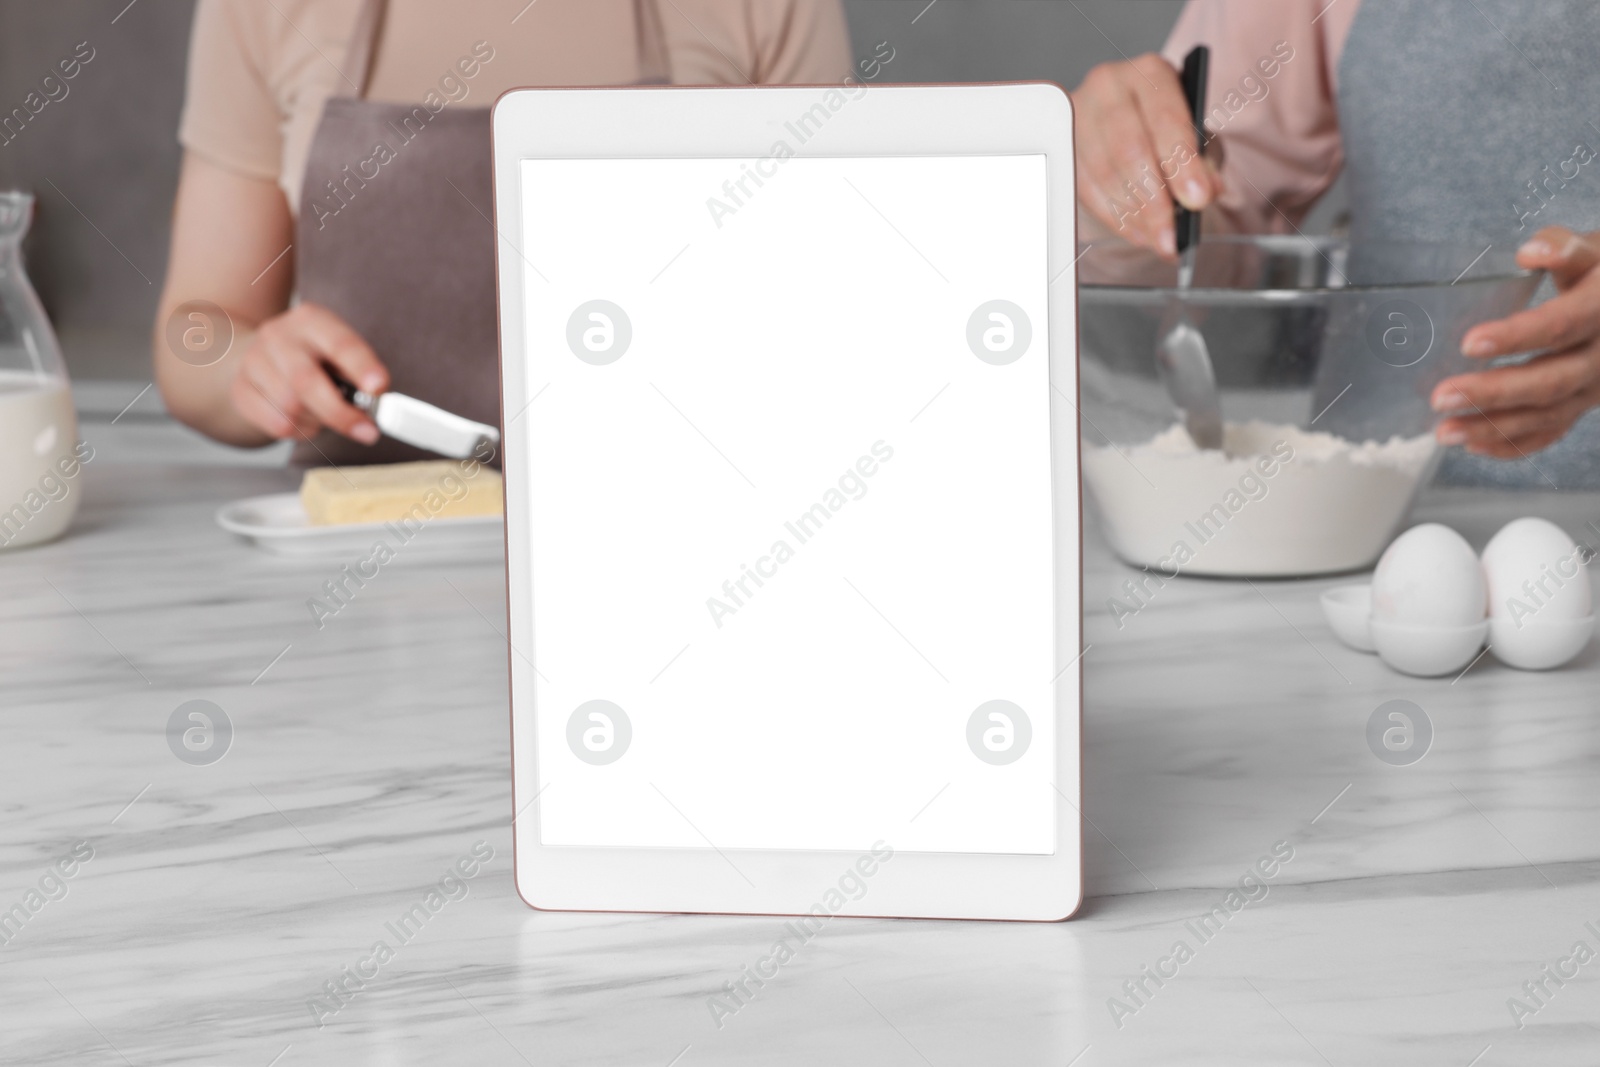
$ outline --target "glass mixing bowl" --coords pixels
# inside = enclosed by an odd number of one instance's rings
[[[1180,292],[1175,265],[1120,242],[1087,246],[1079,263],[1080,386],[1083,474],[1111,546],[1122,559],[1163,578],[1181,574],[1286,577],[1342,572],[1370,566],[1393,536],[1438,463],[1429,398],[1434,385],[1448,376],[1483,366],[1459,354],[1462,337],[1472,325],[1511,314],[1528,303],[1542,275],[1517,268],[1512,249],[1444,245],[1353,243],[1341,239],[1273,236],[1207,239],[1196,247],[1193,286]],[[1182,316],[1199,329],[1210,351],[1226,430],[1223,452],[1196,450],[1160,376],[1155,355],[1161,339]]]

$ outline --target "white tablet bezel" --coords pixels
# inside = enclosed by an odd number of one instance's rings
[[[520,161],[532,158],[760,157],[769,151],[784,123],[840,87],[532,89],[510,91],[496,102],[492,118],[504,439],[515,879],[519,894],[532,907],[550,910],[812,914],[822,902],[829,914],[1054,921],[1070,917],[1081,904],[1081,493],[1078,458],[1075,197],[1071,105],[1061,87],[1045,83],[963,86],[863,86],[850,83],[851,101],[830,119],[826,133],[795,149],[798,156],[880,156],[1045,155],[1047,166],[1049,349],[1056,620],[1056,852],[1049,855],[896,852],[890,862],[871,861],[870,891],[836,909],[822,898],[861,857],[848,851],[732,850],[739,872],[715,849],[557,847],[540,844],[533,662],[522,652],[533,649],[528,494],[518,463],[528,446],[527,423],[514,419],[529,393],[525,372]]]

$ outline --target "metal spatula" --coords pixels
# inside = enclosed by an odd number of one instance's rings
[[[1175,212],[1176,245],[1180,255],[1177,287],[1164,320],[1172,322],[1157,346],[1157,363],[1170,396],[1184,414],[1186,429],[1199,448],[1216,450],[1223,448],[1223,425],[1214,372],[1205,339],[1198,329],[1189,321],[1184,293],[1192,286],[1196,248],[1200,235],[1200,215],[1177,204]],[[1203,151],[1207,134],[1203,126],[1209,59],[1209,48],[1199,44],[1186,56],[1182,76],[1183,88],[1195,128],[1197,142]]]

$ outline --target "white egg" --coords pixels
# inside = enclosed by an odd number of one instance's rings
[[[1483,568],[1469,544],[1454,530],[1441,524],[1429,523],[1412,527],[1390,544],[1378,562],[1372,582],[1372,617],[1375,621],[1413,626],[1462,627],[1481,622],[1485,616],[1487,594]]]
[[[1542,518],[1524,517],[1507,524],[1487,543],[1481,560],[1488,587],[1490,617],[1520,622],[1531,619],[1543,621],[1572,621],[1590,616],[1593,608],[1593,594],[1581,547],[1558,525]]]

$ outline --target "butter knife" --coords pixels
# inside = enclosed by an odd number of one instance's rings
[[[396,392],[386,392],[375,396],[335,377],[342,393],[351,404],[368,414],[384,435],[407,444],[451,458],[486,458],[483,448],[497,449],[501,440],[498,428],[468,419],[416,398]]]

